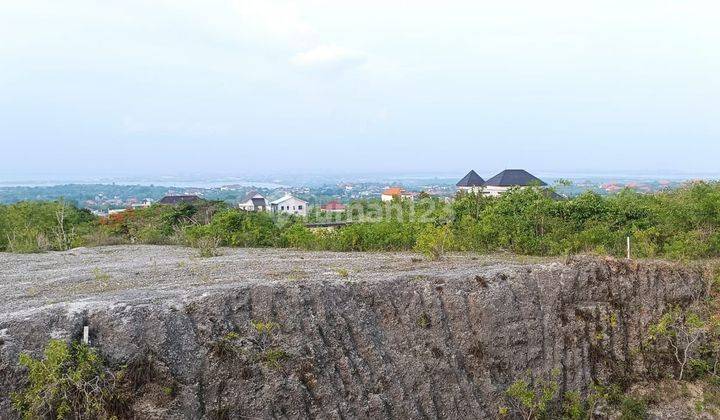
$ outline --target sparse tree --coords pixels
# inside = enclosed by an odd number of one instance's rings
[[[665,342],[671,350],[679,368],[678,380],[683,380],[687,365],[701,343],[701,339],[709,332],[709,324],[696,313],[691,311],[682,310],[676,307],[663,315],[656,325],[651,326],[649,333],[649,339],[652,341],[658,341]]]

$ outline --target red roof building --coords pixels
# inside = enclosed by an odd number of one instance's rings
[[[346,206],[336,200],[333,200],[325,204],[320,207],[320,210],[324,212],[343,212],[346,210]]]

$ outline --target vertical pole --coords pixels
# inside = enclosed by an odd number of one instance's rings
[[[631,258],[631,240],[629,236],[627,238],[627,259],[630,260]]]
[[[84,326],[83,329],[83,343],[87,345],[89,345],[89,326]]]

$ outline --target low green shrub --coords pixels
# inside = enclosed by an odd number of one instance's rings
[[[528,420],[542,418],[548,413],[549,405],[555,398],[559,387],[557,381],[553,380],[547,382],[543,381],[538,382],[533,385],[529,382],[523,379],[519,379],[511,384],[506,391],[507,396],[511,405],[515,408],[516,413]]]
[[[122,388],[121,375],[117,375],[106,368],[103,360],[96,350],[84,344],[75,343],[71,345],[61,340],[51,340],[45,349],[43,358],[36,359],[26,354],[20,355],[20,365],[28,369],[28,385],[26,389],[11,396],[14,408],[24,419],[49,418],[111,418],[119,414],[127,414],[126,396]]]

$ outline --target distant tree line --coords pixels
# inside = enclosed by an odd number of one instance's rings
[[[610,197],[589,192],[568,200],[555,200],[544,190],[537,188],[516,189],[496,198],[472,194],[459,194],[452,203],[446,204],[435,198],[425,197],[415,202],[382,203],[371,200],[352,202],[345,213],[333,215],[333,220],[354,222],[346,226],[334,229],[312,229],[305,226],[306,222],[322,220],[322,214],[314,212],[306,219],[240,211],[222,202],[209,201],[173,206],[156,205],[99,218],[66,202],[24,202],[0,206],[0,251],[17,252],[37,252],[68,249],[72,247],[130,243],[193,245],[209,237],[219,245],[235,247],[288,247],[311,250],[354,251],[388,251],[417,250],[437,259],[449,251],[502,252],[546,256],[585,253],[625,256],[626,237],[631,237],[634,257],[659,257],[673,259],[696,259],[720,256],[720,183],[696,183],[680,189],[653,194],[641,194],[628,189]]]

